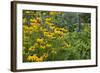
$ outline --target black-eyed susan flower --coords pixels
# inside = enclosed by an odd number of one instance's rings
[[[52,46],[51,44],[46,44],[47,49],[48,48]]]
[[[43,43],[44,41],[44,39],[42,38],[38,38],[37,41],[39,43]]]
[[[48,54],[46,53],[45,54],[44,52],[43,57],[45,60],[48,56]]]
[[[33,61],[32,55],[31,57],[30,54],[27,58],[28,61]]]

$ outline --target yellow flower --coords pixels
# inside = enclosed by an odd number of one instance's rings
[[[71,46],[72,45],[65,42],[64,43],[63,49],[64,48],[70,48]]]
[[[39,46],[38,43],[35,43],[33,47],[34,48]]]
[[[24,25],[23,27],[24,31],[30,32],[33,31],[34,28],[32,26]]]
[[[44,32],[44,36],[50,35],[49,34],[49,32]]]
[[[41,18],[37,17],[36,19],[30,19],[30,22],[35,23],[36,23],[36,24],[41,22]]]
[[[32,25],[34,30],[38,30],[39,26],[37,25]]]
[[[28,61],[32,61],[33,57],[32,59],[32,56],[29,55],[27,59]]]
[[[40,62],[44,61],[43,60],[43,57],[41,55],[40,59],[36,54],[33,54],[32,59],[33,57],[33,61]]]
[[[53,31],[57,34],[60,34],[62,32],[60,31],[57,29],[56,29]]]
[[[51,47],[51,44],[46,44],[46,47]]]
[[[39,57],[35,54],[34,53],[31,57],[30,54],[27,59],[29,61],[41,62],[48,57],[48,54],[44,53],[41,57]]]
[[[33,54],[32,58],[35,62],[38,58],[36,54]]]
[[[54,33],[60,35],[60,37],[64,35],[64,32],[59,29],[61,28],[56,28],[55,30],[54,28]]]
[[[50,35],[47,35],[48,38],[52,38],[54,36]]]
[[[68,45],[69,44],[65,43],[65,46],[68,47]]]
[[[25,33],[32,33],[33,29],[33,27],[25,25],[23,26],[24,32]]]
[[[53,38],[53,33],[51,33],[46,36],[49,38]]]
[[[27,49],[30,51],[32,51],[32,48]]]
[[[45,21],[51,21],[53,19],[51,18],[46,18]]]
[[[40,48],[45,49],[45,45],[40,45]]]
[[[43,54],[44,59],[46,59],[48,56],[48,54],[46,53]]]
[[[43,57],[39,57],[41,58],[37,58],[36,61],[38,62],[42,62],[43,61]]]
[[[68,47],[69,48],[72,46],[69,44]]]
[[[42,27],[40,27],[40,31],[44,32],[48,30],[47,29]]]
[[[35,23],[37,23],[37,20],[35,19],[30,19],[30,22]]]
[[[33,31],[34,28],[30,26],[29,29],[29,31]]]
[[[60,28],[59,27],[60,31],[67,32],[68,30],[64,28]]]
[[[38,37],[37,42],[40,43],[44,42],[44,39],[43,38],[39,38]]]
[[[33,46],[28,49],[30,51],[34,51],[35,50],[35,46]]]
[[[54,34],[55,33],[48,32],[44,32],[44,36],[48,37],[49,38],[53,38]]]
[[[27,31],[28,30],[28,26],[24,25],[23,27],[24,31]]]
[[[54,24],[50,22],[46,21],[45,22],[45,23],[51,26],[55,25]]]
[[[50,29],[53,29],[51,30],[55,29],[55,26],[50,26]]]

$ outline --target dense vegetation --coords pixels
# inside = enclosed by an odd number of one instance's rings
[[[82,13],[68,12],[64,12],[46,11],[37,11],[27,10],[23,10],[23,62],[35,62],[52,61],[69,60],[75,60],[90,59],[91,57],[91,38],[91,28],[90,21],[91,23],[90,16],[92,16],[88,13]]]

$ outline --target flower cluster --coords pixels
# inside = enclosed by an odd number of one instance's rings
[[[39,57],[35,54],[34,53],[31,57],[30,54],[27,59],[28,61],[37,62],[41,62],[45,60],[48,56],[49,55],[45,53],[40,57]]]

